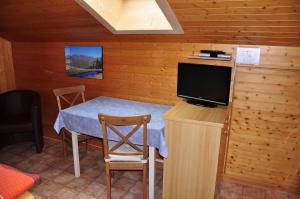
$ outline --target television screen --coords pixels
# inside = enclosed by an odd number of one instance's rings
[[[101,46],[65,46],[65,53],[66,71],[67,75],[73,77],[92,78],[99,79],[103,79],[103,50]]]
[[[189,99],[200,103],[206,103],[214,105],[215,104],[228,105],[230,89],[231,75],[231,68],[229,67],[217,66],[197,64],[183,63],[178,63],[178,74],[177,95],[181,97]]]

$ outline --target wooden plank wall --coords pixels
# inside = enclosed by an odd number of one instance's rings
[[[283,188],[293,188],[299,192],[300,190],[300,175],[299,171],[300,163],[300,48],[268,47],[261,47],[261,64],[256,67],[249,67],[237,66],[234,94],[233,109],[226,174],[231,177],[247,179],[249,181],[261,182],[263,178],[263,183]]]
[[[113,35],[106,29],[93,17],[76,3],[76,1],[68,0],[49,0],[45,1],[33,0],[0,0],[0,35],[4,36],[12,41],[31,41],[35,42],[40,41],[109,41],[170,42],[204,43],[253,44],[281,46],[300,46],[300,0],[182,0],[168,0],[169,3],[186,34],[178,35]]]
[[[11,42],[0,37],[0,93],[10,90],[15,88],[15,77],[13,63],[12,51]]]
[[[112,96],[129,99],[166,104],[174,104],[181,100],[176,97],[177,65],[178,61],[190,61],[185,58],[200,49],[218,49],[231,53],[235,52],[236,45],[225,45],[189,43],[169,43],[113,42],[97,43],[13,43],[13,52],[16,71],[17,88],[31,88],[40,92],[43,99],[43,111],[45,135],[55,137],[53,130],[53,125],[57,112],[56,102],[52,92],[52,88],[81,84],[85,84],[87,88],[87,99],[102,95]],[[225,176],[241,180],[279,187],[289,190],[296,190],[299,186],[300,178],[298,172],[300,152],[299,146],[300,92],[299,88],[300,80],[300,47],[277,47],[261,46],[261,65],[254,67],[238,66],[234,93],[232,123]],[[104,45],[104,80],[71,78],[66,76],[65,72],[64,51],[64,45]]]

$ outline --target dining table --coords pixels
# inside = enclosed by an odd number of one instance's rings
[[[97,115],[100,113],[111,115],[123,116],[134,115],[151,114],[151,119],[148,125],[148,130],[149,160],[149,199],[154,199],[155,192],[154,188],[155,182],[155,152],[157,148],[160,155],[166,159],[168,156],[168,149],[165,141],[164,130],[164,124],[163,115],[172,107],[165,105],[141,102],[110,97],[101,96],[82,103],[62,110],[58,114],[54,126],[55,131],[59,134],[61,129],[64,128],[68,129],[72,135],[72,145],[74,165],[74,172],[76,177],[80,177],[80,168],[78,144],[78,135],[82,134],[98,138],[102,138],[102,128]],[[137,133],[135,137],[133,137],[131,141],[136,144],[143,144],[142,133]],[[112,134],[108,139],[118,141],[118,137]]]

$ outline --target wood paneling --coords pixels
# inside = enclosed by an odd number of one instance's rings
[[[179,100],[176,96],[177,72],[177,61],[192,61],[185,58],[200,49],[212,49],[223,50],[229,53],[235,53],[236,45],[223,45],[188,43],[109,42],[94,43],[13,43],[13,52],[16,71],[16,82],[18,88],[31,88],[40,92],[42,96],[44,124],[46,135],[54,137],[53,124],[57,114],[57,108],[55,98],[52,93],[53,88],[83,84],[87,87],[86,98],[90,99],[100,95],[105,95],[129,99],[167,104],[176,104]],[[231,131],[230,136],[227,166],[225,170],[227,176],[237,179],[280,187],[290,190],[299,188],[300,177],[296,172],[299,167],[300,111],[299,101],[300,95],[300,47],[281,47],[259,46],[261,50],[261,64],[255,67],[237,66],[233,105]],[[64,45],[104,45],[104,80],[72,78],[67,76],[65,72]],[[227,62],[222,62],[227,66]]]
[[[258,182],[283,188],[288,188],[293,189],[299,192],[300,182],[300,175],[297,173],[300,167],[300,99],[300,59],[299,48],[263,47],[262,51],[261,64],[257,67],[253,67],[237,66],[232,118],[226,173],[229,176],[237,178],[243,178],[251,181]]]
[[[169,3],[183,28],[186,34],[181,35],[113,35],[107,30],[94,18],[73,0],[50,0],[46,1],[34,0],[1,0],[0,5],[0,35],[8,38],[13,41],[114,41],[139,41],[143,42],[147,41],[162,42],[188,42],[240,44],[245,44],[283,46],[300,46],[300,1],[296,0],[216,0],[212,1],[206,0],[169,0]]]
[[[222,128],[224,125],[228,112],[228,108],[210,108],[191,105],[185,102],[179,103],[165,114],[164,118],[166,126],[165,130],[166,140],[169,151],[169,155],[165,162],[164,171],[163,198],[168,199],[181,199],[185,198],[202,199],[213,199],[215,194],[215,188],[217,176],[219,150],[224,147],[220,146],[222,134]]]
[[[10,90],[15,89],[15,77],[13,63],[12,50],[11,43],[8,41],[0,37],[0,93]]]

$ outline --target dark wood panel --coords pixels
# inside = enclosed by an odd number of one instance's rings
[[[8,41],[0,37],[0,93],[10,90],[15,89],[16,85],[15,84],[15,78],[13,62],[12,51],[11,42]]]
[[[284,46],[300,46],[300,2],[296,0],[268,0],[264,1],[256,0],[217,0],[213,1],[185,0],[169,0],[170,5],[186,33],[182,35],[113,35],[107,30],[96,20],[83,9],[74,0],[50,0],[46,1],[34,0],[2,0],[0,3],[0,35],[13,41],[108,41],[171,42],[189,42],[239,44],[250,44]]]

